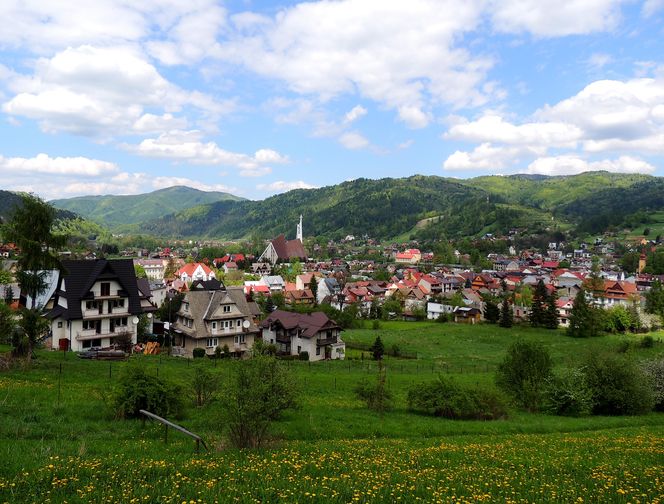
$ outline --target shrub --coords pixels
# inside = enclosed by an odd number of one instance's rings
[[[507,354],[498,367],[496,378],[497,385],[507,393],[512,396],[517,404],[531,411],[538,410],[542,402],[545,385],[551,374],[552,364],[548,351],[539,343],[524,341],[517,341],[508,348]]]
[[[299,353],[299,360],[304,361],[309,361],[309,355],[308,351],[303,351]]]
[[[275,356],[277,352],[277,349],[276,345],[265,342],[263,339],[260,338],[255,340],[252,349],[252,353],[255,357],[257,355],[270,356]]]
[[[220,346],[216,346],[214,352],[216,360],[222,358],[222,353],[223,355],[222,349]]]
[[[626,353],[629,351],[630,347],[630,342],[627,340],[623,340],[618,343],[618,344],[616,348],[616,352],[622,354]]]
[[[424,412],[431,415],[452,419],[463,419],[492,420],[507,417],[507,402],[500,392],[494,389],[486,388],[463,386],[448,378],[440,376],[435,380],[428,383],[422,383],[411,388],[408,393],[408,403],[411,410]]]
[[[393,344],[390,350],[390,355],[394,356],[392,357],[397,357],[401,355],[401,351],[400,347],[396,344]]]
[[[181,415],[183,406],[182,397],[182,387],[147,373],[143,368],[130,368],[120,378],[113,395],[113,402],[116,412],[116,416],[120,418],[134,418],[140,416],[139,410],[143,409],[163,417],[177,417]]]
[[[650,348],[654,347],[655,341],[653,337],[649,335],[647,335],[642,338],[640,342],[640,346],[643,348]]]
[[[593,396],[592,391],[589,387],[584,373],[579,369],[571,369],[550,377],[547,384],[545,392],[545,409],[552,414],[563,416],[585,416],[591,413],[593,405]]]
[[[203,348],[198,347],[193,349],[193,358],[203,358],[206,356],[206,352],[204,348]]]
[[[369,409],[382,413],[392,408],[392,395],[390,391],[386,386],[386,377],[385,370],[379,361],[377,381],[373,383],[366,381],[359,383],[354,390],[358,399],[365,401]]]
[[[192,385],[194,390],[196,406],[201,407],[211,401],[217,388],[217,383],[214,379],[213,375],[199,364],[195,370]]]
[[[651,410],[654,402],[653,394],[648,379],[640,369],[625,355],[591,354],[585,363],[584,372],[588,385],[592,391],[593,401],[593,413],[600,415],[634,415],[646,413]]]
[[[647,361],[642,364],[642,369],[646,376],[649,378],[653,393],[654,405],[654,409],[658,411],[664,411],[664,358],[656,360]]]
[[[379,330],[381,326],[379,320],[376,319],[372,321],[372,329],[375,330]]]
[[[449,318],[447,314],[443,312],[444,313],[440,313],[436,320],[437,322],[441,323],[445,323],[449,321]]]
[[[117,334],[113,340],[116,347],[126,353],[131,353],[132,349],[132,336],[128,331],[124,331]]]
[[[238,448],[249,448],[261,446],[266,440],[270,425],[274,420],[278,419],[284,410],[296,407],[297,403],[297,390],[287,369],[283,366],[273,357],[259,355],[249,360],[241,362],[235,380],[234,386],[230,392],[224,412],[225,416],[224,423],[227,427],[229,439],[232,445]]]

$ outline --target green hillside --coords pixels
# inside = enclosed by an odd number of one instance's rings
[[[438,177],[413,176],[405,179],[356,180],[318,189],[296,190],[260,201],[220,202],[166,216],[143,226],[143,231],[174,236],[193,236],[238,238],[254,233],[265,236],[272,236],[282,232],[293,236],[300,213],[305,215],[305,234],[338,237],[348,234],[363,235],[385,238],[396,236],[414,226],[420,219],[430,216],[440,216],[441,230],[452,235],[467,235],[477,233],[487,225],[486,215],[491,215],[501,198],[488,198],[488,194],[455,181]]]
[[[20,206],[22,203],[20,194],[10,191],[0,190],[0,222],[6,220],[12,213],[15,207]],[[56,218],[64,220],[76,219],[78,217],[74,212],[63,209],[58,209],[56,212]]]
[[[187,187],[175,186],[146,194],[118,196],[109,195],[99,196],[87,196],[56,200],[49,202],[57,208],[65,209],[76,213],[86,218],[114,229],[130,229],[143,222],[159,218],[165,215],[181,211],[188,208],[220,201],[238,201],[243,199],[224,192],[206,192]]]

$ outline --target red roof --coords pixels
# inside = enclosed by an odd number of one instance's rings
[[[281,234],[271,242],[276,252],[279,259],[286,260],[293,258],[306,259],[306,253],[300,239],[292,240],[286,240],[283,234]]]
[[[191,277],[199,265],[203,270],[206,275],[209,275],[213,271],[203,263],[189,263],[184,266],[177,271],[177,276],[181,276],[184,274]]]

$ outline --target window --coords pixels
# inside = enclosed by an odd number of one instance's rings
[[[225,313],[229,313],[231,310],[231,306],[229,305],[224,305],[223,308],[223,312]]]
[[[82,343],[83,348],[101,347],[101,339],[95,339],[91,340],[84,340]]]
[[[211,326],[213,330],[217,329],[217,322],[212,322]]]
[[[127,326],[127,321],[128,321],[127,317],[122,317],[120,318],[114,319],[115,326]]]
[[[63,326],[63,321],[62,323],[61,321],[57,323],[57,327],[60,328],[64,327]]]
[[[120,299],[118,300],[113,300],[113,308],[124,308],[125,302],[125,300],[124,299]]]
[[[320,348],[318,345],[316,348],[316,355],[319,356],[320,354]]]
[[[245,335],[243,334],[241,335],[236,335],[235,338],[235,343],[237,344],[241,344],[245,343]]]
[[[98,304],[97,301],[86,301],[86,309],[89,310],[94,310],[98,308]]]
[[[236,322],[236,326],[239,327],[242,325],[242,320],[240,319],[239,318]]]
[[[182,305],[184,311],[187,312],[189,311],[189,304],[188,302],[184,302]]]
[[[100,287],[101,291],[101,296],[110,296],[110,282],[102,282]]]
[[[83,320],[82,325],[83,330],[91,330],[96,328],[96,321],[90,320]]]
[[[298,346],[297,349],[297,353],[300,354],[301,352],[301,346]]]
[[[230,326],[230,322],[226,320],[225,322],[224,320],[224,328],[229,328]]]
[[[207,341],[207,347],[210,348],[216,348],[218,345],[218,339],[216,338],[208,338]]]

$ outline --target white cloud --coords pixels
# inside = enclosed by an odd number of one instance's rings
[[[471,152],[460,151],[458,150],[448,157],[443,164],[443,169],[451,171],[458,170],[483,170],[494,171],[499,169],[503,169],[517,162],[525,154],[531,155],[533,153],[521,148],[509,147],[495,147],[488,143],[483,143]]]
[[[347,124],[351,123],[364,116],[367,114],[367,109],[361,106],[362,105],[357,105],[346,114],[344,119],[344,123]]]
[[[627,156],[622,156],[617,159],[590,162],[584,159],[571,155],[566,156],[546,157],[537,159],[528,166],[527,173],[549,175],[571,175],[589,171],[594,171],[603,170],[618,173],[654,173],[655,167],[645,161],[635,158]]]
[[[61,175],[91,177],[119,172],[118,168],[114,163],[82,157],[60,157],[52,158],[42,153],[32,158],[23,158],[19,157],[7,158],[0,156],[0,171],[9,174],[19,174],[23,177],[28,177],[36,175]]]
[[[272,193],[276,193],[285,192],[296,189],[310,189],[318,187],[303,181],[295,181],[291,182],[281,181],[276,181],[269,184],[261,184],[257,185],[257,189],[263,191]]]
[[[660,10],[664,8],[664,0],[646,0],[643,5],[642,12],[643,16],[648,17],[656,14]]]
[[[203,142],[201,132],[193,130],[194,131],[175,131],[162,134],[158,138],[144,139],[137,145],[124,145],[125,149],[141,156],[179,161],[200,165],[222,165],[240,168],[240,175],[250,177],[262,176],[271,173],[271,168],[265,164],[283,164],[289,161],[287,157],[271,149],[260,149],[252,155],[233,152],[222,149],[214,142]]]
[[[18,94],[4,104],[2,109],[8,114],[36,119],[44,131],[53,132],[62,131],[91,136],[109,136],[134,132],[145,132],[146,128],[160,126],[164,127],[186,124],[186,119],[173,115],[182,112],[185,107],[195,107],[203,114],[221,114],[225,107],[200,93],[186,91],[170,83],[160,75],[158,71],[137,52],[128,48],[101,48],[89,46],[83,46],[76,48],[69,48],[50,58],[41,58],[36,61],[33,77],[17,77],[9,85]],[[162,110],[164,114],[153,114]]]
[[[515,33],[528,32],[538,37],[552,37],[587,34],[597,32],[611,30],[618,24],[621,16],[620,8],[627,0],[567,0],[563,1],[551,0],[490,0],[490,6],[494,28],[500,32]]]
[[[613,59],[611,55],[603,53],[594,53],[588,58],[587,63],[590,68],[590,70],[595,71],[600,70],[607,65],[613,62]]]
[[[517,126],[506,121],[498,115],[490,114],[482,117],[476,121],[470,122],[461,122],[452,126],[444,136],[449,139],[480,142],[498,142],[513,145],[528,146],[532,148],[541,148],[545,146],[554,147],[574,147],[582,136],[582,130],[573,124],[562,121],[552,122],[535,122],[527,123]]]
[[[345,148],[353,150],[362,149],[369,146],[370,144],[369,142],[364,136],[357,132],[348,132],[343,134],[339,137],[339,141]]]
[[[441,103],[449,103],[455,106],[481,105],[490,97],[481,88],[486,73],[492,65],[490,58],[472,55],[460,42],[462,35],[475,29],[482,20],[481,2],[473,1],[460,3],[452,0],[414,0],[407,2],[376,0],[344,0],[335,2],[322,1],[303,3],[281,10],[267,22],[265,18],[251,26],[249,33],[239,31],[223,44],[217,55],[224,60],[242,65],[260,75],[284,81],[292,91],[304,95],[315,95],[324,100],[343,94],[356,94],[398,111],[399,118],[412,127],[422,127],[430,121],[429,108]]]
[[[152,55],[166,63],[193,63],[204,57],[215,45],[215,39],[225,25],[225,10],[214,0],[144,0],[137,2],[122,0],[27,0],[0,2],[0,18],[6,21],[0,31],[0,46],[26,48],[37,53],[46,54],[82,44],[105,46],[146,43]]]

